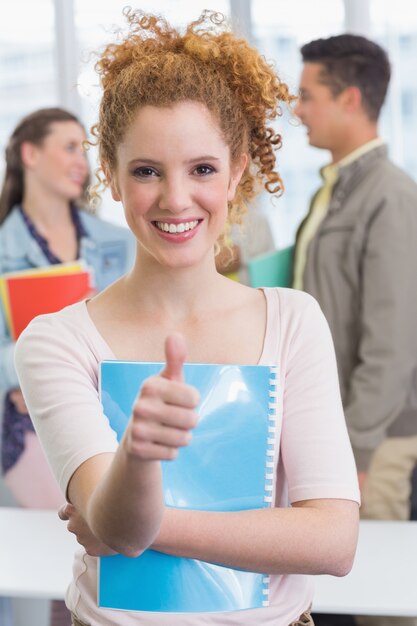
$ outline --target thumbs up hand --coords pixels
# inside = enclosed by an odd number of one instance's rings
[[[173,459],[177,456],[179,448],[187,445],[191,439],[191,429],[197,424],[198,418],[195,409],[199,401],[199,395],[196,389],[184,383],[183,366],[186,356],[186,344],[181,334],[173,334],[167,337],[165,344],[165,351],[166,363],[160,374],[147,379],[143,384],[139,394],[133,406],[131,419],[126,434],[125,442],[128,453],[145,460],[168,460]]]
[[[160,374],[163,378],[179,382],[184,382],[183,367],[186,357],[186,345],[183,336],[178,333],[168,336],[165,342],[165,351],[166,363],[165,367]]]

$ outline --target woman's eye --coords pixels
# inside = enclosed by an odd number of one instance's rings
[[[201,164],[203,165],[198,165],[195,169],[195,171],[198,175],[203,176],[213,173],[216,170],[212,167],[213,166]]]
[[[149,167],[142,166],[142,167],[135,168],[133,172],[134,176],[141,178],[149,178],[147,177],[157,176],[157,172],[153,169]]]

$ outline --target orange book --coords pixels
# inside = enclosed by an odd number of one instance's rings
[[[84,270],[71,273],[43,275],[4,276],[4,289],[6,293],[10,318],[10,334],[13,340],[16,340],[32,319],[38,315],[55,312],[67,306],[83,299],[92,289],[90,271]]]
[[[30,276],[43,276],[57,274],[75,273],[86,269],[85,263],[81,260],[73,262],[61,263],[43,267],[31,267],[26,269],[9,272],[0,275],[0,299],[2,304],[7,326],[10,333],[11,321],[9,306],[8,291],[6,287],[6,280],[12,278],[18,278]]]

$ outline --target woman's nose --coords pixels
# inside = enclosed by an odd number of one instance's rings
[[[159,209],[175,213],[179,213],[190,207],[191,203],[191,198],[189,189],[187,184],[182,177],[172,178],[162,181],[159,200]]]

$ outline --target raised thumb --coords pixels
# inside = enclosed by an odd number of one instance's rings
[[[166,364],[160,375],[168,379],[180,382],[184,381],[183,367],[186,357],[186,345],[184,337],[178,333],[173,333],[166,338],[165,343],[165,350]]]

